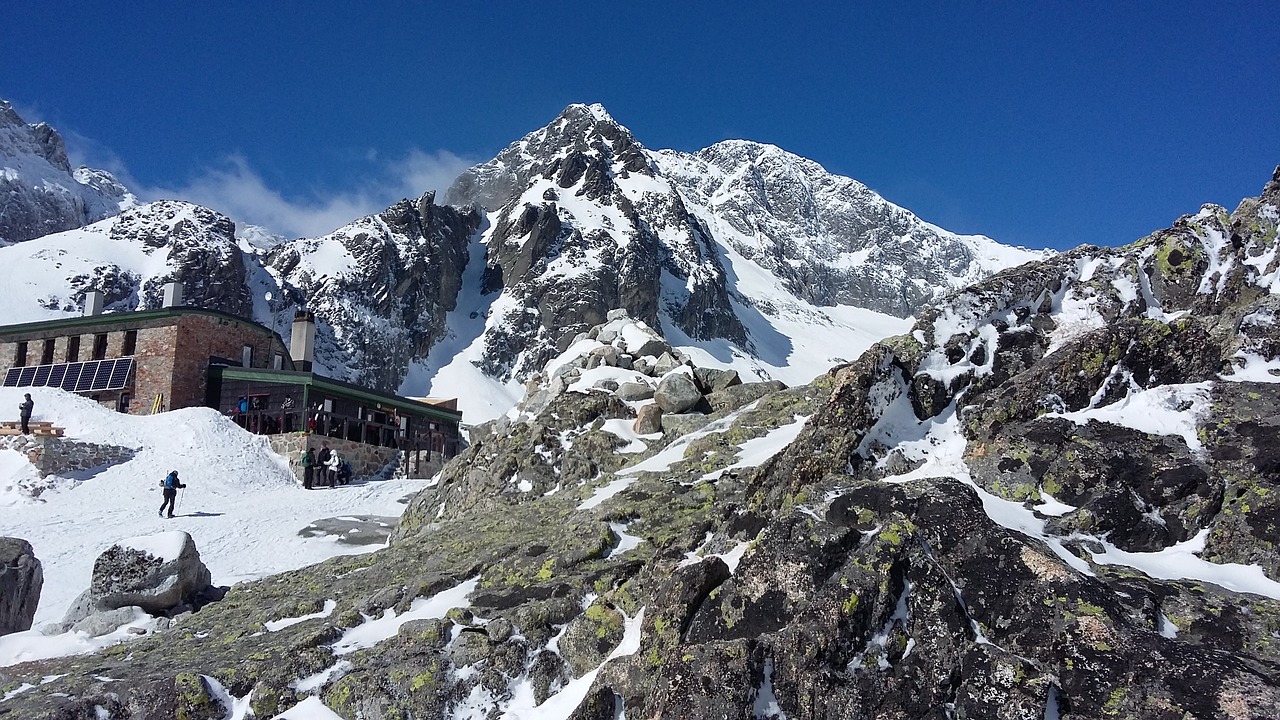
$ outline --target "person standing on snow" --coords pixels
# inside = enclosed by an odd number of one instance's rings
[[[341,463],[341,458],[335,450],[331,455],[327,464],[328,483],[330,488],[336,487],[338,474]]]
[[[316,466],[316,459],[313,449],[307,448],[303,456],[301,461],[304,473],[304,477],[303,481],[304,489],[312,490]]]
[[[178,489],[187,487],[179,479],[177,470],[172,470],[165,478],[162,482],[163,490],[163,501],[159,513],[161,516],[165,516],[165,508],[167,505],[169,509],[167,517],[173,519]]]
[[[328,469],[329,461],[332,456],[332,452],[329,447],[327,442],[324,442],[317,456],[320,485],[329,484]]]
[[[30,394],[26,392],[24,401],[19,405],[20,413],[21,430],[22,434],[30,434],[29,424],[31,417],[34,404]]]

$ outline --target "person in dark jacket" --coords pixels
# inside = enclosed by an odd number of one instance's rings
[[[19,406],[20,412],[21,432],[24,434],[30,434],[29,424],[32,414],[34,404],[30,394],[28,393],[24,395],[24,401]]]
[[[176,502],[176,498],[178,489],[187,487],[179,479],[178,472],[174,469],[165,478],[162,482],[163,490],[163,501],[159,513],[161,516],[165,516],[165,509],[167,505],[169,509],[167,517],[173,519]]]
[[[332,478],[329,474],[329,464],[332,457],[332,452],[329,447],[327,442],[324,442],[317,456],[317,470],[320,475],[320,484],[323,485],[327,484],[332,486],[333,482]]]
[[[309,447],[304,453],[301,461],[304,473],[304,477],[303,481],[304,489],[312,490],[314,480],[316,461],[314,450]]]

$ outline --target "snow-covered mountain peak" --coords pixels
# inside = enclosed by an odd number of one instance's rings
[[[47,123],[27,124],[8,101],[0,100],[0,199],[0,246],[83,226],[114,215],[137,204],[137,199],[107,171],[85,168],[72,171],[62,137]]]

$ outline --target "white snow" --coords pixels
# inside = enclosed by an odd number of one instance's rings
[[[344,720],[341,716],[329,708],[316,696],[310,696],[290,709],[271,718],[271,720]]]
[[[163,562],[171,562],[178,559],[185,544],[187,535],[181,531],[168,531],[155,534],[124,539],[117,544],[123,547],[139,550],[159,559]]]
[[[642,607],[634,617],[625,617],[624,634],[622,641],[599,666],[572,681],[542,703],[535,706],[532,687],[527,679],[522,679],[512,687],[514,695],[505,711],[500,717],[504,720],[566,720],[586,697],[601,669],[612,660],[634,654],[639,649],[641,630],[646,608]]]
[[[1067,418],[1078,425],[1086,424],[1091,420],[1106,422],[1157,435],[1176,435],[1182,438],[1193,453],[1202,453],[1203,449],[1196,430],[1198,419],[1209,410],[1211,382],[1161,385],[1148,390],[1132,389],[1120,401],[1101,407],[1093,407],[1066,413],[1049,413],[1050,416]]]
[[[608,554],[609,557],[617,556],[636,548],[646,541],[644,538],[634,535],[629,534],[627,531],[629,527],[634,521],[623,523],[610,521],[609,526],[611,531],[618,540],[618,545],[611,549]]]
[[[617,448],[616,453],[631,454],[644,452],[648,446],[645,441],[656,441],[662,438],[662,432],[641,435],[633,430],[634,420],[628,419],[611,419],[605,421],[601,429],[614,435],[627,442],[627,445]]]
[[[316,619],[329,617],[336,608],[336,600],[329,599],[325,601],[324,605],[320,611],[306,615],[295,617],[274,620],[263,623],[268,632],[275,632],[280,630],[311,619]]]
[[[727,471],[758,467],[789,445],[796,439],[806,424],[808,417],[796,415],[793,422],[775,428],[763,436],[747,440],[739,445],[738,459],[731,466],[703,475],[704,480],[715,480]]]
[[[38,628],[0,636],[0,667],[36,660],[90,653],[138,637],[129,632],[127,628],[137,628],[152,632],[157,628],[156,619],[139,609],[130,620],[109,634],[93,637],[84,632],[69,632],[53,635],[43,635]]]
[[[774,692],[772,680],[773,672],[773,660],[770,656],[765,661],[761,683],[756,692],[756,696],[753,705],[753,717],[757,720],[787,720],[786,714],[781,710]]]
[[[1247,382],[1280,383],[1280,358],[1266,358],[1256,353],[1240,351],[1233,356],[1234,365],[1231,374],[1219,374],[1219,380],[1233,382]]]
[[[173,554],[171,530],[189,532],[216,585],[227,585],[303,567],[337,555],[371,552],[378,546],[345,545],[327,537],[301,537],[297,533],[316,519],[345,515],[399,516],[406,506],[399,501],[427,484],[419,479],[375,482],[329,490],[304,491],[295,480],[283,458],[271,452],[264,437],[250,435],[211,409],[191,408],[146,417],[118,414],[88,399],[54,389],[0,389],[0,407],[15,407],[29,390],[35,402],[34,420],[47,420],[65,429],[67,439],[121,446],[135,450],[133,458],[120,464],[63,477],[37,479],[43,490],[35,499],[21,488],[37,475],[21,454],[0,451],[0,502],[3,506],[3,534],[27,539],[43,564],[45,580],[35,625],[59,621],[75,597],[89,585],[94,561],[102,551],[126,538],[161,537],[137,542],[165,555]],[[176,468],[188,487],[179,494],[178,517],[171,520],[158,517],[161,479]],[[89,646],[65,639],[56,641],[72,651]]]
[[[467,597],[478,587],[479,577],[473,578],[429,598],[416,598],[404,614],[397,615],[394,609],[388,608],[380,619],[367,618],[366,622],[347,630],[339,640],[332,645],[333,654],[340,656],[373,646],[380,642],[394,636],[402,625],[413,620],[443,618],[452,608],[466,608],[469,604]]]

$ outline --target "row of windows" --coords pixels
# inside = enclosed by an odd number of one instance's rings
[[[68,336],[65,357],[55,358],[56,340],[52,338],[42,340],[39,362],[34,364],[45,365],[61,362],[77,362],[81,360],[81,336]],[[33,358],[31,343],[26,340],[16,343],[13,367],[22,367],[28,365]],[[90,360],[99,360],[106,359],[108,344],[108,333],[101,333],[93,335],[93,345]],[[123,333],[123,342],[120,354],[123,357],[134,355],[136,350],[138,330],[128,330]]]

